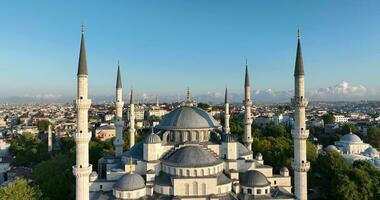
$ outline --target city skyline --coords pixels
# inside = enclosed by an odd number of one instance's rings
[[[380,97],[380,85],[375,78],[378,71],[376,59],[379,54],[380,39],[375,28],[377,14],[375,7],[364,2],[354,2],[343,4],[338,2],[310,3],[278,3],[272,6],[246,1],[233,5],[226,2],[219,4],[206,3],[198,1],[193,3],[164,1],[159,4],[154,2],[124,2],[118,1],[111,5],[97,2],[87,8],[85,2],[63,4],[36,3],[32,10],[27,3],[20,5],[9,3],[0,15],[3,20],[13,12],[21,15],[4,21],[5,26],[10,28],[0,34],[5,40],[0,49],[0,66],[3,76],[0,82],[0,90],[5,101],[14,98],[51,100],[58,99],[73,99],[75,92],[72,76],[76,70],[79,49],[77,36],[82,20],[86,27],[86,42],[88,54],[90,96],[98,97],[113,96],[117,62],[119,59],[126,93],[132,86],[141,96],[184,96],[186,86],[190,87],[194,96],[209,96],[223,99],[223,91],[226,85],[237,100],[243,93],[244,58],[248,58],[254,98],[264,101],[278,101],[289,99],[286,95],[291,93],[297,28],[301,29],[307,81],[306,92],[311,100],[335,100],[337,96],[345,100],[375,100]],[[355,13],[359,9],[364,9],[368,12]],[[59,10],[69,10],[70,15]],[[99,11],[103,11],[102,15],[96,15]]]

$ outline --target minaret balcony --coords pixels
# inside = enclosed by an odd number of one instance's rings
[[[297,139],[304,140],[308,139],[309,135],[309,130],[305,129],[293,129],[291,130],[291,134],[293,138],[293,139]]]
[[[77,109],[81,110],[84,109],[88,110],[90,108],[91,104],[91,100],[89,99],[77,99],[76,101],[76,105]]]
[[[307,161],[297,162],[293,160],[292,165],[293,170],[299,172],[308,172],[310,168],[310,162]]]
[[[291,102],[294,107],[303,107],[303,108],[307,106],[308,105],[308,101],[307,98],[303,97],[295,97],[291,99]]]
[[[86,133],[82,132],[75,132],[73,135],[76,142],[81,142],[88,143],[90,141],[91,137],[91,133],[89,132]]]
[[[89,177],[90,173],[91,175],[92,169],[92,165],[90,164],[86,167],[84,167],[80,165],[80,166],[75,165],[72,167],[72,171],[74,175],[74,176],[79,177]]]
[[[124,145],[124,141],[122,140],[115,139],[113,142],[114,145],[117,146],[123,146]]]
[[[116,108],[123,108],[124,106],[124,101],[118,101],[114,104],[116,104]]]

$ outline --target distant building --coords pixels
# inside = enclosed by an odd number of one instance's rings
[[[347,123],[349,118],[344,116],[345,115],[334,115],[335,119],[335,121],[333,122],[338,123]]]
[[[96,138],[97,138],[102,141],[104,141],[112,138],[115,137],[116,132],[115,131],[115,126],[112,124],[104,124],[95,129],[95,134]]]

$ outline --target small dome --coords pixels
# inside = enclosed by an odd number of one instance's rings
[[[214,129],[219,127],[219,126],[212,116],[202,109],[197,107],[195,107],[183,106],[172,111],[164,117],[162,121],[156,127],[156,128],[164,130],[187,129],[198,129],[209,128]]]
[[[352,133],[352,132],[349,133],[344,135],[341,140],[342,142],[351,143],[362,143],[362,140],[357,135]]]
[[[147,144],[154,144],[161,143],[161,141],[160,137],[156,134],[152,133],[153,134],[150,134],[146,137],[145,142]]]
[[[186,146],[179,149],[172,154],[165,160],[164,159],[164,163],[170,166],[181,167],[202,167],[211,166],[219,164],[224,161],[218,159],[209,151],[198,146]]]
[[[380,167],[380,159],[375,159],[374,161],[374,165],[377,165],[375,166]]]
[[[279,170],[282,172],[289,172],[288,168],[284,166],[285,167],[283,167]]]
[[[339,151],[335,145],[328,145],[325,149],[325,151],[330,152],[334,152],[332,151],[338,152],[339,152]]]
[[[236,138],[235,135],[231,134],[223,134],[222,137],[222,142],[227,143],[231,143],[236,142]]]
[[[97,177],[98,175],[96,171],[92,171],[90,175],[90,177]]]
[[[375,148],[371,147],[367,148],[364,152],[364,156],[365,155],[372,157],[379,157],[379,153]]]
[[[249,170],[249,171],[242,173],[239,176],[240,183],[242,186],[249,187],[262,187],[270,185],[269,181],[267,179],[264,174],[258,171],[254,170]]]
[[[135,173],[124,174],[121,178],[119,178],[114,186],[114,189],[120,191],[132,191],[144,188],[145,186],[145,182],[143,178],[139,174]]]
[[[262,156],[263,157],[261,153],[260,152],[256,154],[256,159],[258,160],[262,160]]]

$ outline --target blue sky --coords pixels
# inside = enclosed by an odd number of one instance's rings
[[[293,73],[296,45],[296,34],[298,26],[302,33],[302,43],[306,75],[306,89],[311,90],[330,87],[345,81],[352,85],[362,85],[368,88],[379,89],[380,59],[380,1],[330,1],[326,0],[316,1],[218,1],[186,0],[168,1],[137,1],[9,1],[0,3],[0,23],[2,27],[0,33],[0,95],[5,96],[42,95],[55,95],[74,96],[80,37],[80,26],[83,20],[86,27],[86,43],[91,95],[114,95],[116,64],[120,59],[124,87],[130,88],[132,84],[136,91],[153,94],[183,94],[188,85],[195,93],[222,92],[227,85],[231,92],[241,93],[243,84],[244,62],[246,56],[249,60],[251,83],[255,90],[270,89],[277,91],[291,90],[293,86]]]

